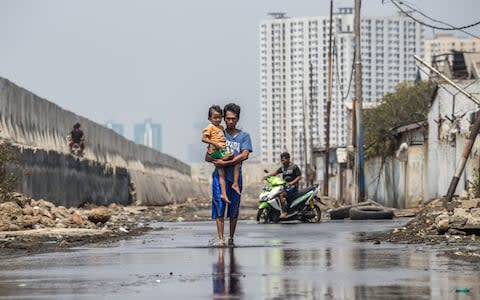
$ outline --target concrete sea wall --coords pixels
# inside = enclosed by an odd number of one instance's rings
[[[18,183],[19,190],[34,198],[45,198],[57,204],[76,206],[86,201],[104,204],[115,202],[125,204],[132,201],[140,205],[159,205],[184,201],[189,197],[208,197],[207,188],[191,178],[190,166],[173,157],[144,146],[136,144],[111,130],[94,122],[62,108],[47,100],[43,99],[5,79],[0,77],[0,138],[18,147],[20,165],[27,173]],[[87,138],[85,156],[81,159],[69,155],[66,138],[75,122],[80,122]],[[129,185],[133,192],[129,193]]]

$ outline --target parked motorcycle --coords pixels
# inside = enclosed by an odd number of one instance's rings
[[[281,205],[279,194],[283,192],[286,181],[279,177],[275,176],[269,176],[266,180],[267,184],[260,194],[259,198],[260,202],[257,214],[257,221],[261,223],[277,223],[281,221],[299,220],[303,222],[315,223],[321,221],[321,211],[319,205],[321,201],[317,196],[321,188],[316,184],[305,189],[300,190],[296,193],[287,197],[286,202],[288,216],[285,218],[280,219]]]

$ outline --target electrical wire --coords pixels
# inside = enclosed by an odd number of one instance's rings
[[[476,26],[480,24],[480,21],[468,25],[457,27],[451,26],[453,27],[442,27],[429,24],[422,21],[416,18],[403,9],[395,0],[390,0],[390,2],[396,6],[400,11],[408,17],[417,22],[427,27],[435,29],[448,31],[451,30],[460,30],[470,28]],[[403,2],[399,1],[400,3],[405,5]]]
[[[441,24],[449,26],[451,29],[451,30],[455,30],[455,26],[443,21],[435,19],[427,15],[418,9],[415,8],[408,4],[407,3],[406,1],[401,1],[400,4],[402,4],[411,10],[434,22],[441,23]],[[457,29],[460,31],[477,39],[480,39],[480,36],[473,34],[463,29]]]
[[[352,64],[349,81],[347,91],[345,95],[343,93],[343,82],[340,83],[340,92],[342,99],[342,101],[346,100],[348,96],[350,93],[351,85],[353,80],[353,76],[355,68],[355,46],[353,47],[354,53],[352,61]],[[336,64],[336,76],[337,82],[340,82],[339,75],[339,68],[338,51],[336,43],[334,38],[334,45],[333,43],[334,48],[334,52]]]

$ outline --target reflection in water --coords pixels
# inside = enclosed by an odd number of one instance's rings
[[[314,249],[274,248],[265,249],[262,269],[269,273],[268,277],[262,277],[262,289],[264,298],[285,299],[295,298],[300,299],[439,299],[448,299],[460,296],[454,290],[459,286],[471,288],[468,296],[478,297],[478,290],[474,286],[480,279],[479,274],[457,274],[451,278],[445,273],[427,271],[433,269],[437,270],[444,268],[443,264],[432,266],[432,260],[436,261],[436,255],[423,252],[400,251],[396,246],[394,249],[376,248],[349,247],[345,249],[333,249],[327,246]]]
[[[212,264],[213,271],[212,276],[213,290],[213,294],[214,298],[238,298],[242,295],[241,282],[240,278],[241,276],[240,271],[235,258],[234,248],[228,248],[228,250],[221,248],[217,248],[218,256],[217,261]],[[225,252],[228,252],[229,261],[227,273],[226,274],[225,257]]]

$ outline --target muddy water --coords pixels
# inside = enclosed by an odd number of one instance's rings
[[[361,222],[347,221],[310,224],[259,225],[252,222],[241,222],[238,227],[237,247],[232,249],[208,248],[208,241],[215,237],[213,222],[155,224],[166,228],[131,240],[125,241],[106,247],[96,245],[74,249],[66,252],[17,257],[0,257],[0,299],[210,299],[215,298],[248,299],[480,299],[480,266],[450,260],[437,255],[439,249],[424,246],[364,243],[360,242],[358,233],[390,228],[401,225],[402,220],[392,221]]]

